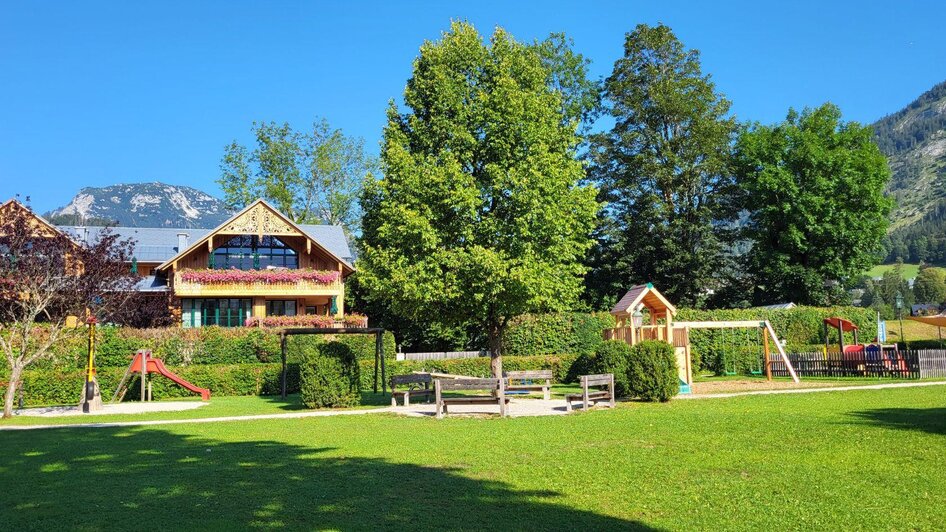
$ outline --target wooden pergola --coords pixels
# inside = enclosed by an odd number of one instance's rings
[[[375,334],[375,355],[373,393],[378,393],[379,367],[381,381],[382,393],[386,393],[386,372],[383,354],[383,335],[386,330],[382,328],[362,327],[357,328],[351,327],[330,327],[326,328],[286,328],[280,330],[282,371],[281,378],[281,398],[287,398],[287,337],[295,335],[325,335],[348,334]]]

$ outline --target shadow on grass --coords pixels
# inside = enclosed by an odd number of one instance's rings
[[[941,435],[946,435],[946,408],[895,408],[879,409],[854,412],[850,414],[864,423],[905,430],[912,430]]]
[[[652,530],[641,523],[617,519],[563,506],[557,493],[515,491],[504,483],[463,477],[459,471],[369,458],[347,458],[330,448],[312,448],[270,441],[223,442],[151,429],[124,430],[119,428],[87,430],[62,429],[3,434],[5,452],[0,457],[0,485],[17,488],[0,490],[0,501],[5,529],[224,529],[271,528],[361,530],[395,529],[512,530],[536,529],[563,530]]]
[[[280,395],[275,395],[259,396],[262,400],[277,407],[282,410],[291,411],[304,411],[309,410],[301,401],[300,394],[289,394],[285,400]],[[374,393],[370,391],[361,391],[358,406],[390,406],[391,400],[390,393]]]

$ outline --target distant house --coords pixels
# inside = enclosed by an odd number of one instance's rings
[[[173,312],[183,327],[220,326],[241,326],[251,317],[314,315],[344,316],[345,279],[355,271],[352,265],[353,256],[341,226],[296,224],[262,199],[254,202],[214,229],[191,229],[116,227],[111,230],[122,239],[135,241],[134,256],[129,267],[143,277],[136,287],[140,293],[172,294]],[[105,227],[53,226],[34,213],[39,228],[60,230],[79,242],[92,242]]]
[[[911,316],[928,316],[935,315],[939,314],[940,310],[939,305],[931,304],[915,304],[911,306]]]

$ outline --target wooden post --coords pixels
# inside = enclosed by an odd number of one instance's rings
[[[441,383],[439,379],[436,379],[434,383],[435,385],[436,419],[443,419],[442,406],[442,396]]]
[[[615,375],[611,374],[608,387],[609,391],[610,399],[610,407],[615,407],[615,393],[614,376]]]
[[[373,393],[378,393],[379,364],[380,364],[379,357],[381,359],[378,345],[380,336],[376,334],[375,351],[374,367],[373,384]]]
[[[147,365],[146,360],[148,351],[139,351],[140,356],[141,360],[140,365],[141,376],[140,387],[141,401],[143,402],[147,400],[146,392],[147,370]]]
[[[281,386],[281,396],[284,400],[287,396],[287,339],[284,331],[281,335],[281,361],[282,365]]]
[[[770,349],[768,332],[763,330],[763,348],[765,371],[766,377],[768,381],[772,380],[771,364],[770,359]]]
[[[384,356],[383,349],[383,332],[379,332],[381,333],[377,333],[376,340],[376,350],[380,359],[381,364],[381,379],[382,393],[386,393],[386,369]]]
[[[589,406],[589,394],[588,383],[586,377],[582,377],[581,380],[583,400],[583,405],[582,409],[587,410]]]
[[[501,376],[498,380],[498,398],[500,410],[501,417],[506,417],[507,413],[505,395],[504,380]]]

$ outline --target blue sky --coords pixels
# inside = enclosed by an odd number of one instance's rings
[[[364,137],[370,150],[376,153],[387,101],[400,96],[421,42],[439,37],[452,18],[467,19],[486,35],[499,24],[525,42],[564,30],[591,61],[594,76],[605,76],[621,53],[624,35],[640,22],[669,24],[686,45],[701,50],[704,69],[733,103],[733,111],[739,119],[772,122],[783,118],[788,108],[838,103],[847,119],[869,122],[900,108],[946,76],[946,41],[942,31],[946,2],[676,2],[665,0],[653,2],[260,2],[5,2],[0,9],[0,200],[18,193],[31,196],[34,208],[42,212],[65,203],[83,186],[102,186],[122,182],[155,181],[190,185],[218,196],[216,179],[223,146],[233,139],[248,142],[252,120],[286,121],[302,129],[320,115],[348,133]]]

